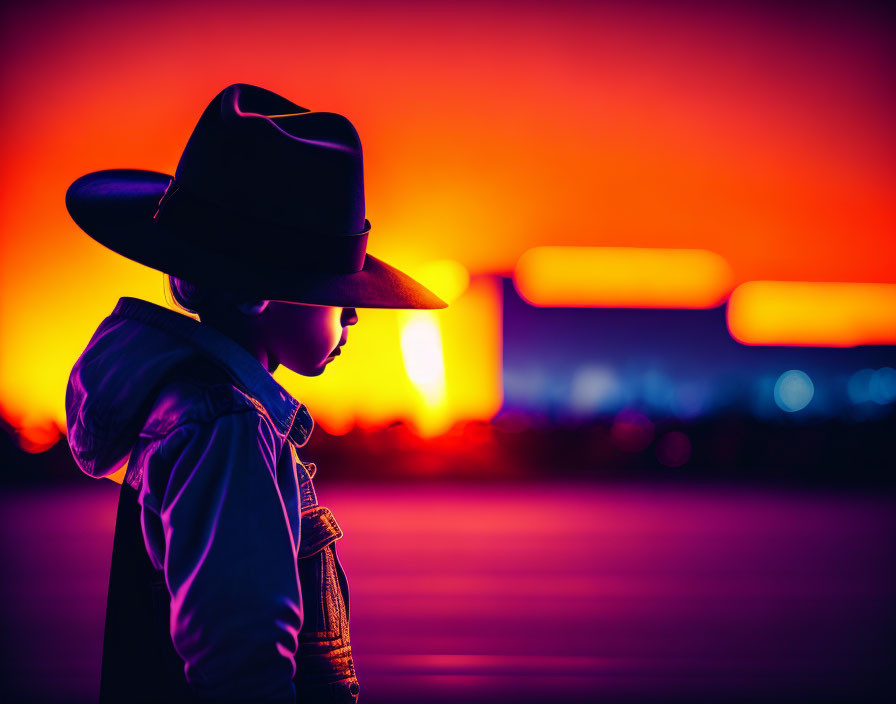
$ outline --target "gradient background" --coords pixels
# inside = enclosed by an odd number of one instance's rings
[[[363,145],[371,251],[428,283],[453,304],[440,312],[361,311],[345,353],[322,377],[307,380],[281,368],[275,378],[309,406],[319,426],[305,454],[321,466],[317,486],[347,532],[339,547],[352,585],[353,640],[364,701],[796,701],[885,701],[892,696],[896,635],[896,519],[892,481],[896,435],[896,57],[893,16],[870,3],[278,2],[35,2],[4,6],[0,18],[0,180],[0,433],[3,690],[14,701],[92,701],[96,695],[116,486],[80,476],[65,443],[64,391],[68,373],[102,318],[124,294],[166,305],[162,274],[112,254],[78,230],[63,208],[67,185],[87,171],[127,167],[171,172],[204,105],[230,82],[257,83],[311,109],[343,113],[357,126]]]

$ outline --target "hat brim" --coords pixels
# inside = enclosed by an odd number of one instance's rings
[[[152,220],[172,176],[153,171],[117,169],[90,173],[76,180],[66,192],[66,206],[74,221],[97,242],[129,259],[196,284],[209,286],[249,300],[258,299],[345,307],[415,309],[436,309],[448,307],[444,301],[411,277],[370,254],[366,254],[363,269],[353,273],[307,272],[279,260],[276,252],[268,252],[265,268],[247,264],[246,258],[198,246]]]

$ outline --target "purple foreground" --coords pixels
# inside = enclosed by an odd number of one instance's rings
[[[608,488],[582,484],[328,486],[321,476],[318,494],[335,512],[347,536],[337,544],[350,581],[353,643],[363,702],[515,702],[796,701],[889,701],[894,695],[892,669],[896,651],[896,515],[892,499],[749,490],[688,488]],[[97,697],[104,605],[117,487],[105,481],[89,486],[8,492],[0,498],[2,530],[2,670],[5,701],[91,702]]]

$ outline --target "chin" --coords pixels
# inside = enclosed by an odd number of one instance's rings
[[[326,360],[317,366],[309,369],[304,367],[296,366],[295,367],[283,364],[292,371],[300,375],[308,377],[315,377],[320,375],[325,371],[327,364]]]
[[[325,371],[325,367],[308,370],[302,370],[298,371],[294,370],[296,373],[306,377],[316,377],[321,375]]]

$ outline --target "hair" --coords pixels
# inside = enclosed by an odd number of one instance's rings
[[[236,313],[241,304],[248,304],[257,312],[264,310],[268,302],[244,297],[235,297],[232,292],[222,288],[213,288],[200,285],[165,273],[163,287],[166,300],[172,307],[179,308],[197,319],[207,314],[218,316]]]
[[[196,315],[201,315],[203,310],[206,309],[211,301],[207,291],[200,286],[178,278],[169,274],[166,277],[168,284],[167,288],[175,305],[189,313]]]

